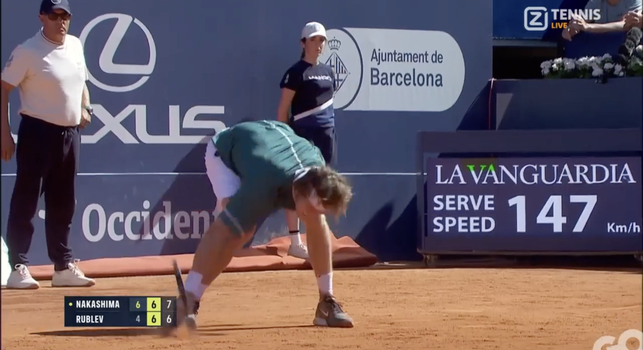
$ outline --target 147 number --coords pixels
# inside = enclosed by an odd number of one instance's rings
[[[567,217],[563,216],[562,209],[562,195],[551,195],[536,217],[536,224],[551,224],[553,227],[553,232],[563,232],[563,224],[567,224]],[[584,207],[573,229],[573,232],[582,232],[597,202],[597,195],[570,195],[569,198],[570,203],[583,203]],[[526,232],[526,196],[520,195],[507,200],[510,207],[516,207],[516,228],[517,232]],[[552,212],[550,217],[550,211]]]

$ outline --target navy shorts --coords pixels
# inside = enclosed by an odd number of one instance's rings
[[[293,129],[297,135],[310,141],[319,148],[328,166],[334,166],[337,159],[337,146],[335,128],[333,127],[327,128],[301,127],[293,126]]]

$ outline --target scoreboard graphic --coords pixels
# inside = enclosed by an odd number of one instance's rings
[[[72,296],[65,298],[65,327],[176,327],[176,297],[151,297],[139,296],[120,297],[116,296],[110,297],[102,296],[98,297]]]

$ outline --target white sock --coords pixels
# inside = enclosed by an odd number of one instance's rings
[[[301,245],[302,243],[300,233],[298,230],[296,233],[290,233],[291,244],[294,245]]]
[[[193,294],[196,300],[200,301],[205,291],[209,286],[201,283],[202,279],[202,275],[196,272],[191,271],[188,275],[185,282],[185,289],[187,293]]]
[[[333,274],[331,271],[330,273],[319,276],[317,278],[318,287],[322,295],[332,295],[333,293],[333,287],[332,280]]]

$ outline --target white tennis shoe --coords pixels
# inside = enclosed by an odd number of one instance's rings
[[[27,266],[22,264],[17,264],[14,271],[12,271],[8,278],[6,285],[6,289],[36,289],[41,288],[39,284],[32,276]]]
[[[74,260],[73,262],[68,264],[68,268],[64,270],[60,271],[55,271],[52,278],[52,287],[88,287],[92,286],[96,284],[95,280],[90,278],[86,277],[83,272],[79,269],[78,264],[79,260]]]
[[[288,255],[296,257],[302,259],[308,259],[309,257],[308,250],[306,245],[302,243],[298,244],[291,244],[291,245],[288,251]]]

